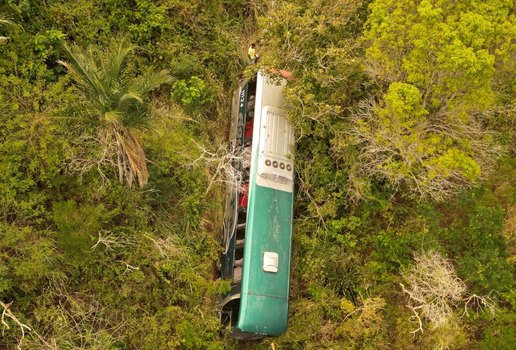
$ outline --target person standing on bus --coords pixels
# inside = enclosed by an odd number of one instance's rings
[[[248,49],[248,56],[250,63],[250,64],[254,64],[258,60],[259,56],[260,55],[256,54],[256,44],[252,42]]]

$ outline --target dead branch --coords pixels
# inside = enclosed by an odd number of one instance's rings
[[[126,268],[123,274],[125,275],[125,274],[133,272],[140,269],[139,267],[133,266],[122,260],[120,262],[126,266]]]
[[[174,258],[181,257],[183,254],[174,240],[172,236],[170,236],[166,239],[158,238],[154,238],[149,235],[144,235],[144,237],[150,240],[154,245],[160,254],[161,258],[168,260]]]
[[[28,326],[20,321],[12,312],[10,309],[12,302],[6,304],[0,301],[0,305],[3,309],[1,318],[1,322],[4,328],[11,329],[6,321],[6,317],[10,319],[18,326],[21,332],[21,337],[18,342],[17,349],[20,350],[23,343],[25,336],[27,330],[29,332],[33,330]]]
[[[199,163],[203,164],[208,170],[209,176],[210,178],[206,193],[207,194],[215,183],[222,183],[229,187],[230,190],[235,189],[242,190],[242,179],[244,169],[250,166],[251,156],[251,151],[250,147],[245,147],[241,149],[227,149],[225,145],[220,146],[217,150],[211,151],[194,141],[194,142],[201,151],[201,155],[196,159],[192,160],[192,165]]]
[[[443,327],[451,322],[455,316],[454,311],[463,303],[464,311],[460,317],[461,318],[468,314],[468,309],[487,310],[493,317],[496,311],[496,305],[493,299],[489,296],[468,295],[465,283],[456,276],[454,266],[437,251],[426,251],[428,252],[417,253],[414,258],[415,263],[403,277],[409,285],[400,284],[402,291],[410,297],[408,307],[414,314],[409,320],[417,323],[418,327],[410,333],[415,335],[419,332],[423,332],[422,318],[428,320],[433,328]]]
[[[105,230],[99,230],[98,233],[98,240],[91,248],[92,251],[96,249],[99,244],[103,244],[107,250],[111,251],[116,248],[121,248],[133,245],[133,243],[128,238],[119,235],[115,235],[109,231]]]
[[[415,314],[408,319],[413,322],[415,322],[414,321],[418,323],[418,327],[414,330],[410,332],[410,333],[414,335],[414,336],[419,332],[423,333],[423,326],[421,318],[418,311],[417,310],[422,308],[423,306],[424,305],[414,306],[407,305],[412,311]]]
[[[461,318],[468,315],[468,309],[474,309],[478,312],[482,310],[486,311],[493,317],[494,317],[498,309],[494,300],[489,295],[485,296],[480,296],[476,294],[473,294],[464,299],[464,311],[461,316]]]
[[[107,318],[105,314],[105,307],[98,301],[98,297],[87,293],[75,292],[69,290],[69,281],[64,277],[58,275],[52,276],[49,282],[49,294],[53,296],[58,302],[58,306],[57,310],[60,314],[59,324],[55,325],[61,330],[53,335],[52,344],[50,344],[36,334],[41,343],[49,350],[57,350],[63,348],[68,348],[67,344],[74,344],[76,349],[97,348],[100,344],[104,344],[106,340],[104,335],[109,334],[111,341],[115,341],[121,338],[122,334],[121,330],[125,325],[125,321],[113,319],[112,317]],[[126,263],[119,260],[116,262]],[[31,334],[35,334],[34,330]],[[37,349],[43,348],[42,346]]]

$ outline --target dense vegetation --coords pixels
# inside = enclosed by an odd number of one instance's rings
[[[295,228],[293,246],[289,331],[282,336],[240,346],[258,349],[507,349],[514,345],[516,316],[515,254],[516,206],[514,127],[514,40],[516,32],[512,0],[372,0],[303,1],[227,0],[94,0],[0,0],[0,273],[1,349],[235,349],[239,344],[221,335],[217,317],[217,296],[229,286],[214,279],[214,263],[218,256],[222,209],[224,146],[228,128],[231,93],[241,72],[252,73],[258,66],[247,66],[246,51],[248,44],[259,39],[260,65],[290,70],[296,78],[288,83],[287,96],[292,107],[289,116],[297,131]]]

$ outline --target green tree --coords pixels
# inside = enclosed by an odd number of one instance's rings
[[[482,129],[477,125],[446,124],[445,119],[433,120],[428,109],[424,108],[423,97],[419,89],[409,83],[393,82],[380,103],[368,102],[362,104],[362,108],[354,117],[354,124],[351,132],[361,147],[361,153],[359,157],[360,170],[367,176],[379,176],[398,188],[408,183],[408,192],[420,196],[441,199],[453,193],[459,188],[468,186],[482,176],[482,170],[488,170],[501,151],[500,147],[490,142],[489,137],[494,134]]]
[[[171,80],[166,70],[158,73],[146,73],[132,79],[129,76],[126,62],[129,53],[134,50],[135,46],[129,44],[124,40],[112,44],[105,52],[91,47],[87,51],[75,46],[65,46],[67,61],[59,61],[67,70],[76,83],[79,90],[79,101],[73,114],[97,133],[93,135],[100,142],[102,150],[99,156],[96,160],[97,164],[113,163],[118,173],[118,178],[121,183],[126,182],[130,187],[136,179],[141,187],[148,182],[148,174],[144,150],[139,140],[137,132],[151,127],[150,121],[152,116],[152,112],[148,98],[149,93]]]
[[[353,130],[361,149],[360,168],[367,176],[375,175],[398,187],[405,183],[408,193],[441,199],[484,178],[493,168],[494,162],[502,152],[496,141],[496,134],[485,128],[500,107],[496,103],[500,98],[493,87],[504,79],[496,73],[504,73],[511,65],[509,58],[515,27],[510,14],[511,1],[403,1],[377,0],[370,5],[371,13],[366,24],[364,38],[368,47],[366,51],[366,68],[373,78],[388,89],[379,102],[365,103],[355,114]],[[505,77],[505,85],[511,83]]]

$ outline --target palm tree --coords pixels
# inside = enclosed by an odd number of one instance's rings
[[[76,46],[64,46],[68,61],[57,61],[66,68],[77,84],[81,95],[82,101],[79,106],[78,115],[93,124],[103,149],[104,156],[114,165],[121,183],[127,183],[130,187],[136,179],[142,188],[148,181],[148,173],[144,151],[136,132],[150,128],[152,113],[148,99],[149,93],[171,79],[166,70],[158,73],[147,73],[131,79],[128,75],[126,62],[128,54],[136,48],[124,40],[112,44],[105,52],[90,47],[86,51]]]

